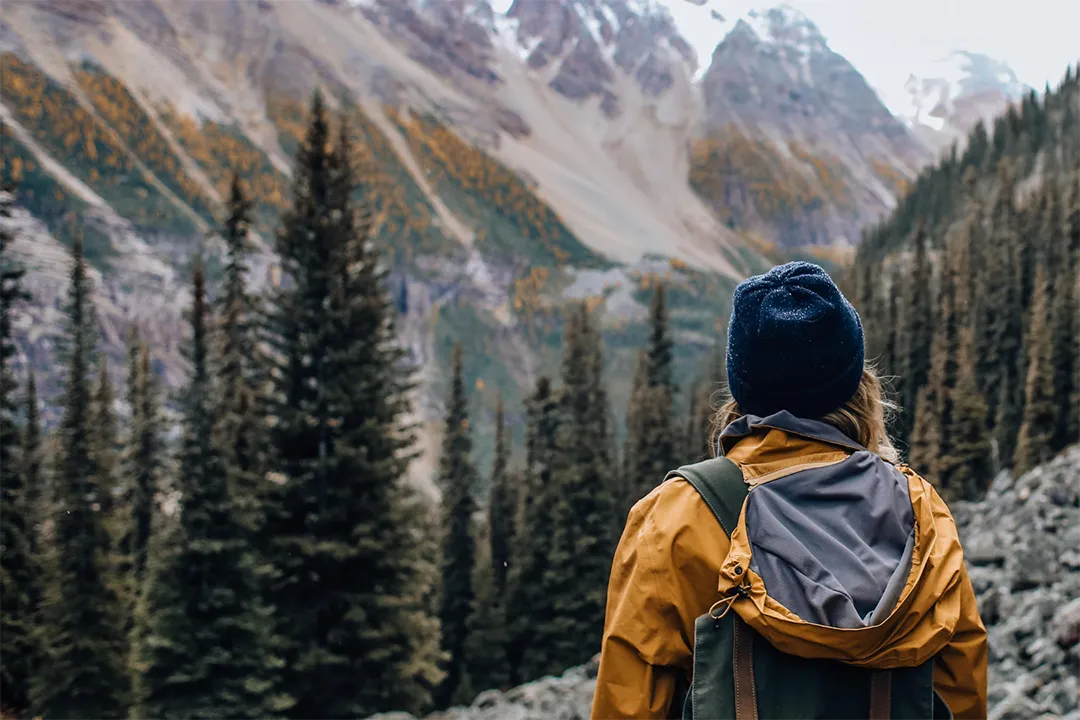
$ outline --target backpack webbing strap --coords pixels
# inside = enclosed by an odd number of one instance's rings
[[[749,489],[738,466],[727,458],[719,457],[694,464],[684,466],[668,473],[667,478],[678,477],[686,479],[700,494],[718,521],[729,539],[737,523]]]
[[[871,720],[891,720],[891,685],[892,675],[890,670],[875,670],[871,676],[870,691],[871,696],[869,716]]]
[[[758,711],[756,697],[756,686],[753,663],[753,632],[740,617],[736,616],[734,620],[733,653],[733,667],[735,698],[735,720],[758,720]]]

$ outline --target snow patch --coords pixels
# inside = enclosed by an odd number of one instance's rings
[[[657,0],[674,22],[679,33],[693,47],[697,60],[697,70],[694,79],[699,79],[707,70],[715,49],[742,20],[761,43],[775,47],[790,48],[798,61],[805,67],[811,54],[827,48],[827,44],[819,29],[801,12],[787,5],[765,6],[721,0]]]
[[[882,92],[882,97],[889,109],[909,125],[922,125],[940,130],[956,110],[956,100],[969,95],[996,91],[1004,97],[1015,100],[1029,89],[1019,81],[1011,68],[1002,62],[981,54],[955,50],[947,56],[913,69],[901,91],[888,94]]]

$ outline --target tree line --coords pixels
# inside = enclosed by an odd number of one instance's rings
[[[955,148],[934,167],[927,169],[890,219],[869,230],[855,260],[851,284],[867,330],[869,353],[890,377],[901,410],[891,426],[892,435],[908,449],[908,461],[951,498],[977,498],[998,469],[1028,470],[1080,437],[1080,177],[1080,125],[1077,121],[1080,85],[1071,67],[1059,87],[1039,97],[1031,94],[996,120],[990,137],[981,123],[972,130],[962,155]]]
[[[538,378],[527,401],[524,466],[513,463],[513,439],[500,402],[489,497],[481,498],[459,347],[455,353],[438,476],[440,502],[436,508],[415,492],[405,476],[417,449],[410,399],[416,381],[395,336],[394,306],[368,206],[357,197],[360,186],[347,118],[333,131],[321,94],[316,94],[295,162],[291,206],[282,214],[275,243],[284,281],[260,295],[248,287],[246,260],[253,202],[234,175],[219,234],[226,248],[221,286],[211,293],[198,256],[192,266],[186,384],[170,401],[155,375],[149,346],[131,331],[122,403],[98,348],[99,333],[82,241],[76,236],[64,313],[62,419],[52,432],[44,431],[33,372],[20,382],[14,377],[12,318],[27,297],[7,228],[0,239],[0,373],[0,484],[3,490],[3,710],[17,717],[358,717],[389,710],[428,711],[584,662],[599,646],[610,562],[628,508],[684,457],[705,454],[709,383],[692,388],[689,418],[676,418],[671,339],[662,285],[653,293],[650,340],[640,355],[624,450],[619,453],[603,373],[603,345],[598,322],[583,303],[567,312],[560,379]],[[179,440],[170,442],[167,404],[179,411]],[[0,210],[9,217],[14,193],[4,192]]]

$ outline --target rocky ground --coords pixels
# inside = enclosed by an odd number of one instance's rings
[[[964,541],[969,570],[990,640],[990,720],[1007,720],[1060,718],[1080,720],[1080,446],[1074,446],[1056,459],[1016,479],[1004,472],[995,479],[985,500],[975,503],[959,503],[952,509]],[[563,676],[544,678],[504,692],[484,691],[468,708],[455,708],[429,716],[428,720],[573,720],[589,718],[597,661],[595,657],[590,663],[568,670]],[[378,716],[379,720],[413,720],[411,715],[395,713]]]

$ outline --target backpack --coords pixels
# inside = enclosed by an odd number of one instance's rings
[[[716,616],[707,613],[696,619],[695,628],[692,681],[681,706],[684,720],[804,718],[868,718],[872,720],[894,718],[952,718],[952,713],[933,688],[933,659],[916,667],[879,670],[849,665],[836,660],[803,658],[782,653],[748,626],[735,611]],[[690,483],[700,494],[729,538],[736,525],[749,491],[738,466],[725,458],[717,458],[673,470],[667,477],[681,477]]]

